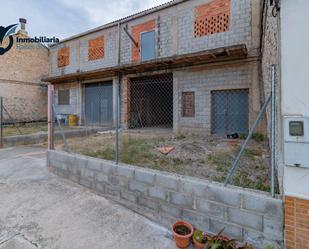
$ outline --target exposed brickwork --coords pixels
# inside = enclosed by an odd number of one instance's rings
[[[64,47],[66,48],[62,48],[58,49],[57,54],[57,62],[58,68],[60,67],[64,67],[69,65],[70,63],[70,48],[68,47]]]
[[[285,240],[287,249],[309,249],[309,200],[307,200],[286,196],[285,199]]]
[[[130,82],[129,78],[124,78],[122,82],[122,112],[121,110],[122,115],[122,119],[123,125],[127,128],[129,123],[130,115],[129,117],[130,111]]]
[[[230,21],[230,0],[215,0],[209,3],[197,6],[195,10],[196,14],[195,24],[195,28],[194,32],[196,37],[198,37],[215,34],[216,33],[225,32],[229,29]]]
[[[17,47],[17,43],[15,42],[10,51],[0,56],[0,95],[4,97],[4,105],[14,119],[21,122],[45,120],[47,112],[46,94],[47,92],[47,88],[41,85],[41,78],[49,75],[49,54],[48,49],[44,46],[37,46],[37,44],[19,43],[19,46],[26,46],[30,49],[22,49]],[[25,34],[18,33],[14,38],[15,40],[17,35],[20,38],[24,38],[29,37]],[[5,39],[3,46],[7,46],[8,39]],[[6,113],[4,113],[4,118],[8,120]]]
[[[154,21],[156,20],[153,20],[146,22],[132,27],[132,36],[134,40],[138,43],[138,47],[136,47],[132,42],[132,61],[135,62],[139,62],[140,60],[140,34],[143,32],[151,31],[155,29],[156,22]]]
[[[104,36],[103,36],[93,39],[89,40],[88,43],[88,61],[90,61],[104,58]]]

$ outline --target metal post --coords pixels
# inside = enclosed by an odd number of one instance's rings
[[[54,89],[54,86],[52,85],[48,85],[48,150],[53,150],[54,148],[54,126],[53,109]]]
[[[271,96],[269,96],[259,113],[247,137],[240,150],[229,171],[226,179],[224,184],[226,187],[228,183],[235,170],[242,155],[249,142],[263,115],[266,110],[267,107],[271,100]]]
[[[120,107],[119,100],[119,93],[120,93],[119,89],[121,78],[119,74],[118,76],[118,80],[116,88],[116,120],[115,119],[116,127],[116,131],[115,129],[116,135],[116,139],[115,143],[116,149],[116,157],[115,160],[117,165],[119,162],[119,105]]]
[[[271,194],[274,198],[275,194],[275,149],[276,143],[275,145],[276,133],[276,92],[275,94],[276,88],[275,89],[276,79],[276,66],[272,64],[271,69],[271,95],[272,99],[271,104]]]
[[[3,98],[4,97],[0,96],[0,149],[3,148]]]

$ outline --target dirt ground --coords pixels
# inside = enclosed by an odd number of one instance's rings
[[[126,132],[121,134],[120,139],[120,153],[119,157],[121,162],[144,167],[207,179],[220,182],[224,181],[228,171],[241,146],[244,141],[243,139],[227,139],[223,137],[192,135],[179,135],[175,136],[170,133],[157,133],[153,134],[149,133],[130,133]],[[230,184],[265,191],[269,191],[269,156],[268,145],[266,141],[257,136],[257,139],[251,141],[240,161],[239,165]],[[109,160],[115,160],[115,137],[114,133],[104,133],[81,138],[68,139],[69,148],[72,152]],[[174,148],[169,154],[165,155],[158,151],[158,149],[166,146]],[[62,150],[63,146],[61,141],[58,141],[57,148]]]

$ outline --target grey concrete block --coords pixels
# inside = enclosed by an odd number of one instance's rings
[[[87,180],[89,179],[84,178],[80,178],[79,184],[83,186],[88,188],[92,188],[92,184],[95,182],[91,181]]]
[[[68,174],[68,179],[76,183],[79,183],[80,179],[80,177],[75,175],[71,173]]]
[[[170,203],[177,205],[184,206],[182,207],[192,208],[193,204],[193,200],[192,196],[186,195],[181,194],[176,192],[170,192]]]
[[[130,180],[128,186],[130,191],[134,191],[146,194],[147,191],[147,187],[149,187],[145,184],[132,180]]]
[[[238,224],[245,227],[251,228],[257,231],[263,231],[263,217],[254,213],[252,213],[242,210],[234,208],[228,208],[227,215],[228,213],[228,219],[231,223]]]
[[[148,193],[149,196],[153,198],[157,198],[165,201],[166,199],[167,201],[167,194],[166,190],[162,189],[164,188],[154,187],[150,187]]]
[[[268,245],[274,245],[275,247],[276,248],[281,249],[285,248],[283,246],[283,240],[276,240],[275,238],[269,239],[265,237],[265,234],[252,230],[244,229],[244,233],[243,231],[244,236],[244,240],[253,246],[258,249],[263,249]]]
[[[102,162],[100,160],[94,159],[89,159],[88,161],[87,168],[91,170],[100,171],[101,171],[102,166]]]
[[[196,203],[196,207],[197,211],[203,212],[209,216],[213,217],[212,216],[224,219],[226,210],[226,207],[223,205],[219,205],[216,203],[202,199],[197,199]]]
[[[108,175],[107,175],[103,173],[96,172],[95,175],[95,180],[99,182],[106,182],[104,183],[108,182]]]
[[[161,202],[159,205],[159,208],[160,214],[165,213],[169,215],[179,219],[179,217],[180,219],[182,215],[182,211],[181,208],[180,208],[175,205],[170,204],[166,204]]]
[[[94,189],[98,192],[103,194],[105,191],[105,184],[102,182],[95,182],[94,185]]]
[[[121,190],[120,197],[125,200],[133,203],[137,203],[137,199],[139,195],[136,193],[128,192],[130,191]]]
[[[266,216],[273,216],[281,218],[283,215],[283,205],[282,200],[276,199],[269,197],[261,195],[250,194],[248,193],[243,193],[243,208],[249,210],[259,212]]]
[[[157,201],[152,200],[154,199],[143,197],[144,196],[139,196],[138,199],[138,204],[140,204],[142,206],[149,208],[153,210],[158,210],[159,208],[159,202]]]
[[[115,165],[114,166],[112,162],[110,163],[106,161],[102,161],[101,170],[104,174],[110,174],[114,169],[115,171],[116,166]]]
[[[144,183],[151,184],[151,185],[154,184],[155,178],[155,173],[145,170],[139,169],[137,170],[135,170],[135,178],[136,180]]]
[[[86,169],[88,168],[83,168],[81,171],[81,178],[85,178],[91,181],[94,181],[94,171],[92,170]]]
[[[202,197],[206,196],[208,183],[198,180],[194,180],[190,178],[183,178],[185,179],[180,179],[180,191],[185,193],[186,194],[194,195],[197,196]]]
[[[194,225],[194,227],[195,227],[204,231],[209,231],[210,227],[210,218],[209,216],[199,212],[191,210],[185,209],[183,209],[182,212],[182,219],[187,221]]]
[[[224,234],[230,237],[238,240],[241,241],[243,240],[242,228],[240,226],[234,225],[230,223],[227,223],[219,219],[214,218],[210,218],[210,232],[216,234],[219,232],[223,229],[224,229],[223,234]]]
[[[171,190],[177,190],[178,188],[178,178],[174,176],[166,175],[164,173],[160,174],[159,173],[156,175],[155,184],[159,186],[165,187]]]
[[[75,163],[75,167],[77,167],[81,169],[86,168],[88,163],[88,159],[83,157],[76,157]]]
[[[278,219],[273,219],[265,217],[264,218],[263,223],[264,227],[263,232],[269,236],[270,237],[277,237],[278,240],[283,240],[283,226],[284,228],[283,219],[280,221],[276,220]]]
[[[105,187],[105,194],[108,195],[113,196],[113,198],[120,198],[120,189],[115,186],[111,186],[106,184]]]
[[[227,187],[220,186],[215,184],[210,184],[207,191],[207,199],[220,203],[236,207],[240,207],[241,201],[241,196],[239,192],[235,189],[231,189]]]
[[[117,175],[122,176],[128,178],[133,178],[135,169],[127,166],[119,165],[121,166],[117,166]]]

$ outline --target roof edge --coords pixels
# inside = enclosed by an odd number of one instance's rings
[[[58,43],[50,46],[51,47],[57,46],[59,44],[76,39],[96,32],[112,27],[118,25],[118,23],[124,23],[146,15],[154,13],[162,10],[179,4],[185,2],[190,1],[188,0],[173,0],[168,2],[136,13],[117,20],[108,23],[103,25],[86,31],[69,37],[62,40]]]

